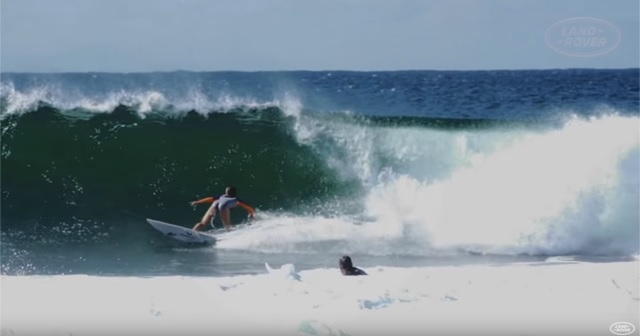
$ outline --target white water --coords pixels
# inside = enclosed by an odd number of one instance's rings
[[[154,111],[171,111],[172,115],[178,116],[188,111],[195,111],[201,114],[205,114],[215,111],[219,112],[239,108],[255,108],[277,106],[278,102],[274,101],[262,102],[250,97],[240,97],[221,92],[217,97],[209,97],[196,86],[191,88],[177,98],[168,95],[160,90],[145,89],[129,90],[120,89],[93,95],[88,95],[77,90],[70,90],[59,84],[54,82],[22,91],[16,90],[13,83],[0,84],[0,91],[7,104],[4,108],[4,114],[17,114],[32,111],[42,103],[50,105],[62,111],[80,110],[91,114],[110,113],[120,105],[125,105],[137,111],[138,115],[143,118],[148,114]]]
[[[341,242],[323,247],[323,251],[392,255],[397,254],[428,255],[438,251],[470,250],[482,253],[563,255],[568,254],[603,255],[638,254],[640,223],[640,135],[638,118],[610,115],[586,120],[574,118],[558,129],[541,130],[443,131],[421,128],[387,128],[366,126],[337,119],[321,120],[303,114],[295,100],[284,100],[284,110],[298,120],[295,129],[299,142],[317,150],[335,170],[346,178],[358,177],[369,190],[363,201],[364,213],[359,217],[339,215],[333,217],[283,215],[265,218],[263,227],[220,243],[222,248],[248,249],[265,252],[310,252],[317,242]]]
[[[510,140],[494,150],[475,154],[470,162],[454,169],[448,177],[435,181],[421,181],[408,174],[396,175],[373,188],[367,202],[367,208],[377,220],[377,225],[387,230],[401,226],[404,231],[409,230],[413,240],[419,234],[434,247],[470,246],[479,245],[487,252],[508,253],[544,253],[553,254],[576,253],[605,253],[636,252],[638,248],[638,193],[639,157],[638,118],[607,117],[599,120],[569,122],[564,128],[539,134],[523,134],[520,139]]]
[[[250,276],[222,277],[102,277],[78,275],[40,276],[5,276],[1,277],[2,300],[1,335],[219,335],[428,335],[608,335],[611,324],[623,321],[639,326],[639,261],[607,263],[584,263],[557,259],[541,263],[482,266],[412,268],[377,267],[365,268],[369,276],[343,277],[337,268],[296,271],[293,265],[275,265],[272,273]]]

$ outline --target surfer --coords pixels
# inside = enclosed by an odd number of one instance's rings
[[[362,275],[367,275],[367,273],[360,269],[356,267],[354,267],[352,261],[350,257],[345,255],[339,260],[339,266],[342,274],[347,276],[351,276],[351,275],[355,276]]]
[[[192,228],[197,231],[201,230],[214,219],[217,213],[219,213],[223,224],[227,231],[231,229],[231,224],[230,209],[237,206],[244,208],[249,214],[249,218],[253,220],[255,213],[255,209],[246,203],[240,200],[236,196],[237,192],[235,186],[228,186],[225,190],[224,194],[217,197],[208,197],[189,203],[193,206],[206,203],[213,203],[203,217],[201,221]]]

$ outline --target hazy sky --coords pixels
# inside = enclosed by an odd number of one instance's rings
[[[65,71],[111,71],[120,72],[194,70],[384,70],[417,69],[453,70],[485,69],[612,68],[639,67],[639,0],[629,0],[0,0],[1,22],[0,66],[2,71],[56,72]],[[560,46],[560,52],[548,46],[580,26],[587,30],[573,35],[582,38],[599,38],[616,47],[599,55],[575,56],[576,49]],[[553,25],[561,20],[588,17],[586,24],[573,20],[566,24]],[[602,28],[592,35],[588,29]]]

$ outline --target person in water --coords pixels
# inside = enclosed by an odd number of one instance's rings
[[[201,230],[209,223],[213,220],[218,212],[226,230],[231,230],[231,224],[230,209],[237,206],[244,208],[249,214],[249,218],[253,220],[255,213],[255,208],[240,200],[236,196],[237,192],[235,186],[228,186],[225,190],[224,194],[217,197],[209,197],[194,201],[189,203],[193,206],[206,203],[212,203],[212,204],[204,215],[200,222],[195,225],[192,229],[197,231]]]
[[[346,256],[341,257],[339,261],[339,266],[342,274],[346,276],[352,276],[367,275],[367,273],[362,270],[358,268],[354,267],[352,261],[350,257],[345,255]]]

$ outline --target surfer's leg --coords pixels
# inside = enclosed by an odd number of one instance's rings
[[[220,210],[220,217],[222,221],[224,226],[227,231],[231,229],[231,228],[230,207],[227,207]]]
[[[220,214],[221,219],[226,230],[231,230],[231,225],[230,208],[237,206],[238,201],[234,198],[226,197],[221,197],[219,200],[218,210]]]
[[[199,223],[196,224],[193,228],[193,230],[199,231],[203,228],[215,218],[218,206],[218,201],[214,201]]]

